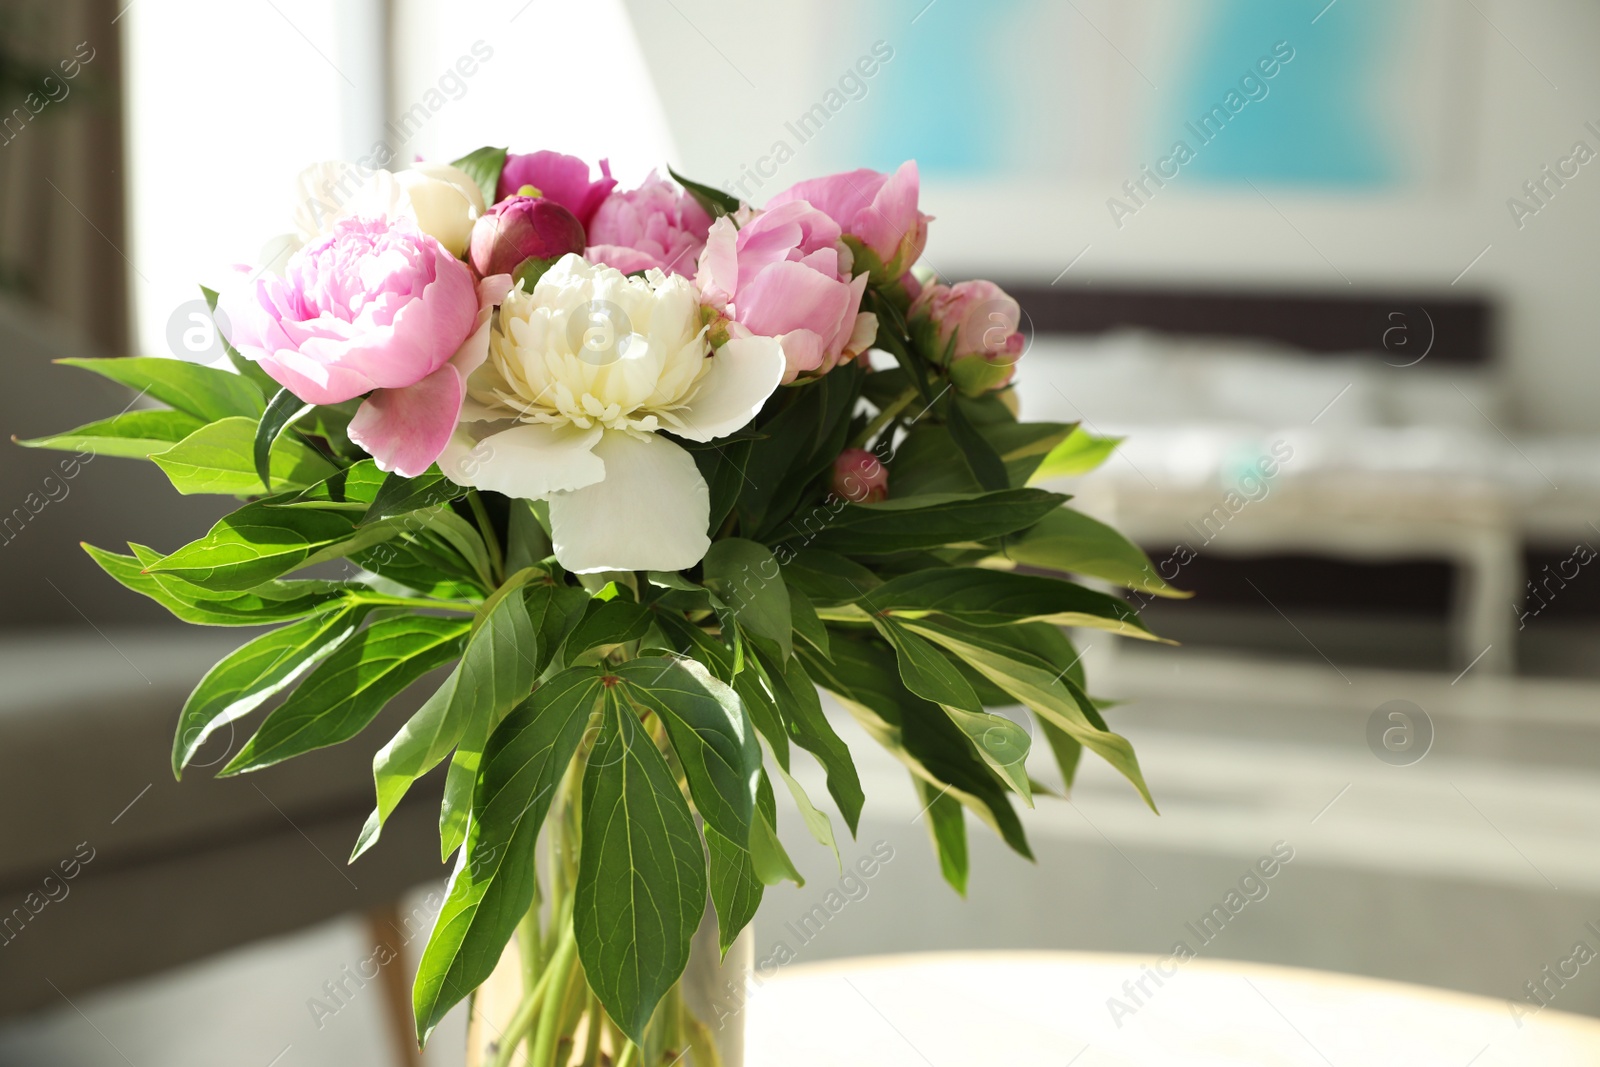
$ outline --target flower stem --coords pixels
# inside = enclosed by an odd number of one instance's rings
[[[548,1000],[546,993],[552,982],[552,978],[559,970],[564,973],[568,968],[564,966],[558,968],[556,961],[552,961],[525,996],[500,1038],[492,1067],[508,1067],[518,1046],[540,1016],[540,1005]],[[570,925],[560,951],[566,951],[570,945],[569,961],[576,951],[575,937]]]
[[[587,1025],[588,1024],[585,1052],[581,1067],[600,1067],[600,1048],[603,1025],[603,1010],[597,997],[591,991],[588,997]]]
[[[496,582],[503,582],[506,576],[504,572],[504,559],[498,537],[490,520],[477,489],[469,489],[467,496],[469,505],[476,519],[489,553],[493,575]]]
[[[555,975],[545,993],[543,1007],[527,1061],[529,1067],[554,1067],[554,1053],[571,982],[580,972],[577,959],[575,933],[569,919],[562,937],[562,941],[541,979],[541,986],[550,975]],[[497,1063],[494,1067],[503,1067],[511,1061],[508,1053],[504,1064]]]
[[[352,597],[362,603],[380,606],[414,607],[476,614],[482,605],[468,601],[442,600],[397,596],[375,593],[355,593]]]
[[[849,446],[853,448],[864,448],[879,432],[902,412],[918,394],[914,387],[908,387],[906,391],[882,409],[877,414]]]

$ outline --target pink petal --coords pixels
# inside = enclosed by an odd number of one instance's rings
[[[832,338],[838,332],[852,298],[852,287],[797,263],[783,262],[768,267],[737,295],[738,319],[756,335],[779,336],[796,329],[810,329],[823,338]]]
[[[867,169],[858,170],[800,182],[769,199],[768,210],[795,200],[806,201],[842,226],[849,226],[858,213],[867,207],[886,180],[886,175]]]
[[[887,263],[908,236],[914,236],[919,222],[917,207],[919,188],[919,176],[915,161],[907,161],[878,189],[870,205],[857,213],[848,228]]]
[[[719,308],[724,307],[733,296],[737,284],[739,261],[737,244],[738,232],[731,220],[725,216],[712,223],[706,244],[700,255],[695,284],[701,291],[706,302]]]
[[[626,274],[664,266],[657,257],[638,249],[616,245],[592,245],[585,249],[584,256],[589,262],[611,267]]]
[[[371,454],[380,470],[397,472],[406,477],[416,477],[428,469],[445,449],[455,429],[464,394],[462,379],[454,366],[447,364],[413,385],[397,389],[384,389],[373,392],[358,409],[348,428],[349,439]]]

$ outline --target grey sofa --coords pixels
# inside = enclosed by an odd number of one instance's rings
[[[247,723],[230,739],[225,729],[198,758],[211,765],[174,782],[169,754],[178,709],[209,664],[255,631],[187,628],[102,574],[79,548],[80,540],[124,551],[129,539],[167,550],[201,533],[230,501],[176,496],[157,469],[142,462],[99,456],[66,474],[67,453],[23,450],[6,442],[0,468],[0,1016],[56,1005],[88,990],[124,981],[346,912],[382,909],[408,889],[443,875],[426,783],[387,826],[382,843],[353,867],[345,862],[372,801],[370,758],[416,704],[403,697],[356,741],[241,778],[217,780],[210,775],[248,735]],[[0,429],[23,438],[58,431],[116,412],[131,398],[128,392],[76,369],[51,367],[50,359],[86,354],[62,327],[40,322],[16,305],[0,303]]]

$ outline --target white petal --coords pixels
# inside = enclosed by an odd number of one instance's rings
[[[768,337],[731,338],[710,359],[711,365],[700,380],[692,400],[676,413],[685,425],[679,435],[695,441],[709,441],[734,432],[749,423],[782,380],[786,365],[782,347],[776,339]]]
[[[294,203],[293,218],[299,240],[307,244],[331,230],[333,222],[345,214],[347,195],[339,190],[357,188],[365,179],[364,175],[353,180],[346,176],[346,172],[355,169],[355,164],[338,161],[329,161],[310,165],[298,173],[294,181]]]
[[[570,426],[558,428],[540,424],[519,425],[476,441],[459,428],[438,461],[441,471],[454,482],[519,498],[539,499],[560,491],[580,489],[605,479],[607,467],[594,450],[603,432],[598,426],[585,431]]]
[[[456,187],[472,206],[474,217],[483,213],[485,206],[480,186],[470,175],[452,165],[434,162],[419,161],[412,164],[409,170],[427,179],[447,183]]]
[[[611,570],[682,570],[697,564],[708,550],[709,490],[689,452],[656,434],[641,439],[621,431],[607,431],[593,450],[605,463],[605,480],[578,490],[550,497],[552,536],[558,561],[571,572],[584,573]]]

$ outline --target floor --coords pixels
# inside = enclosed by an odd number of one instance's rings
[[[1091,638],[1087,657],[1097,693],[1129,701],[1107,714],[1135,743],[1163,813],[1155,818],[1116,775],[1088,762],[1069,803],[1044,798],[1024,817],[1038,858],[1032,865],[1008,853],[980,825],[972,824],[973,880],[964,902],[939,882],[916,801],[899,768],[842,725],[857,752],[870,802],[856,841],[840,833],[840,865],[789,817],[784,838],[809,882],[769,891],[756,927],[756,959],[772,967],[862,953],[990,947],[1164,952],[1266,853],[1288,846],[1295,856],[1264,895],[1199,954],[1370,974],[1513,999],[1546,966],[1565,958],[1600,913],[1600,715],[1600,685],[1577,677],[1503,679],[1484,674],[1362,665],[1333,653],[1266,654],[1194,647],[1118,646]],[[323,984],[371,951],[358,920],[338,921],[0,1026],[0,1067],[212,1067],[363,1067],[395,1064],[376,986],[362,990],[331,1016],[315,1009]],[[1374,716],[1396,699],[1421,712],[1432,738],[1419,758],[1397,758],[1368,732]],[[1559,990],[1557,1007],[1600,1016],[1600,981],[1587,970]],[[461,1020],[443,1026],[427,1056],[430,1067],[460,1062]],[[848,874],[868,854],[889,857],[868,880]],[[816,774],[799,774],[815,797],[823,792]]]

